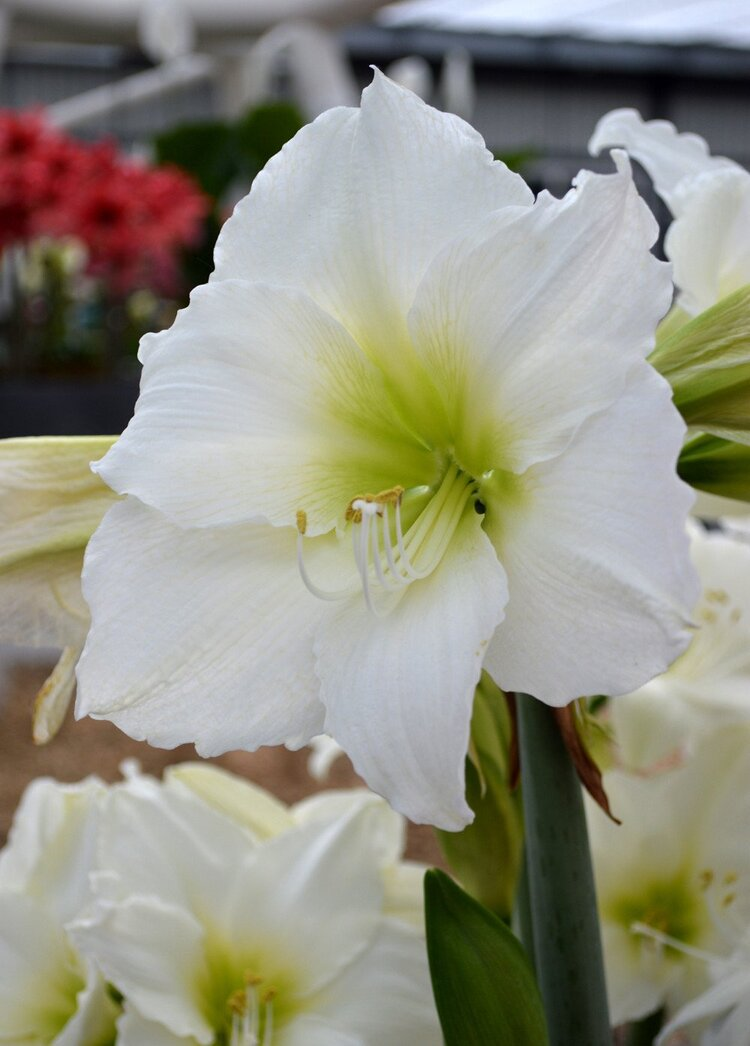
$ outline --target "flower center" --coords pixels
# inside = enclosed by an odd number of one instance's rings
[[[305,512],[297,513],[297,542],[299,570],[303,581],[311,593],[320,599],[335,600],[350,597],[361,587],[368,610],[381,617],[389,609],[376,602],[376,591],[394,593],[431,574],[440,563],[458,526],[467,504],[477,498],[477,485],[473,478],[452,464],[427,503],[404,531],[404,515],[407,508],[414,517],[414,509],[431,491],[427,486],[406,491],[399,486],[374,494],[363,494],[352,499],[345,511],[344,520],[351,528],[353,554],[359,580],[356,585],[336,590],[325,590],[313,583],[304,564],[303,543],[306,527]]]
[[[245,985],[231,993],[227,1001],[227,1006],[230,1016],[230,1025],[228,1046],[271,1046],[273,1040],[274,1020],[274,1001],[276,994],[275,988],[262,986],[262,979],[248,971],[244,976]]]

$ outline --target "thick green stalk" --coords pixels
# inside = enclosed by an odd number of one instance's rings
[[[526,860],[532,916],[535,965],[549,1028],[551,1046],[612,1046],[607,1005],[602,952],[591,861],[581,789],[576,772],[549,707],[529,696],[519,694],[517,703],[526,837]]]

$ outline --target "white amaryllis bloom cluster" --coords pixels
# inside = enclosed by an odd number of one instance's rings
[[[621,763],[627,769],[657,772],[688,759],[700,737],[722,725],[750,722],[750,545],[734,536],[693,524],[689,529],[691,537],[691,556],[700,580],[702,592],[693,612],[696,629],[689,648],[668,670],[635,692],[608,703],[607,714],[613,729]]]
[[[442,1040],[430,988],[422,924],[421,868],[402,862],[404,822],[381,800],[368,792],[331,793],[288,808],[260,789],[211,767],[186,765],[173,768],[163,783],[137,774],[112,788],[92,779],[72,787],[41,779],[29,788],[18,811],[9,843],[0,859],[0,1043],[71,1046],[375,1046],[411,1041],[436,1045]]]
[[[674,125],[664,120],[643,121],[635,109],[619,109],[606,114],[599,122],[588,146],[594,154],[615,146],[622,147],[644,167],[653,181],[655,190],[667,205],[674,218],[665,238],[665,250],[674,267],[674,280],[679,291],[678,306],[690,316],[696,315],[734,291],[750,283],[750,173],[729,158],[712,156],[704,139],[694,133],[678,133]]]
[[[701,993],[708,985],[709,966],[706,959],[712,956],[726,960],[741,946],[750,926],[750,848],[747,829],[750,824],[750,724],[722,728],[700,739],[690,760],[678,769],[652,777],[641,777],[618,769],[604,774],[604,784],[614,813],[622,820],[622,825],[613,825],[593,803],[589,803],[589,828],[603,938],[611,1018],[615,1024],[638,1019],[664,1006],[669,1015]]]
[[[168,747],[193,740],[202,754],[281,743],[299,747],[323,731],[342,745],[367,783],[414,820],[458,830],[474,816],[464,798],[464,766],[474,690],[483,668],[500,685],[560,706],[584,694],[629,692],[668,666],[686,647],[695,588],[683,527],[691,496],[673,469],[685,431],[666,384],[647,363],[656,325],[672,301],[669,269],[650,254],[657,226],[635,191],[626,157],[618,153],[615,175],[581,174],[565,199],[533,195],[521,179],[492,158],[479,135],[455,116],[439,113],[377,72],[358,109],[335,108],[301,131],[263,171],[220,234],[212,280],[196,290],[170,330],[143,339],[141,394],[133,421],[96,470],[125,500],[110,511],[89,546],[83,577],[93,624],[79,668],[78,714],[110,719],[132,736]]]

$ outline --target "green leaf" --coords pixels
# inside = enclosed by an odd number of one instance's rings
[[[239,173],[238,161],[233,129],[228,124],[218,121],[206,121],[198,123],[186,124],[160,134],[154,140],[157,162],[175,164],[193,176],[207,194],[217,200]]]
[[[238,151],[245,161],[252,176],[264,167],[267,162],[301,129],[305,121],[300,111],[292,104],[285,102],[268,102],[254,108],[238,121],[235,128],[235,134]]]
[[[682,479],[692,486],[708,493],[750,502],[750,447],[711,435],[701,435],[686,444],[683,448],[678,463],[677,470]]]
[[[472,718],[470,755],[466,763],[466,797],[476,819],[461,832],[438,831],[437,835],[442,851],[463,887],[476,899],[503,918],[510,917],[520,868],[523,837],[523,816],[519,793],[510,789],[508,764],[511,733],[511,724],[504,694],[484,673],[476,692]]]
[[[542,1005],[535,979],[523,948],[504,923],[466,893],[444,873],[432,869],[425,874],[425,902],[428,955],[434,993],[446,1046],[546,1046],[548,1038]]]
[[[704,432],[727,439],[750,444],[750,285],[747,285],[659,340],[649,362],[671,383],[675,403],[687,424]]]

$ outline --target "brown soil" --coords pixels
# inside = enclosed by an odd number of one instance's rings
[[[34,696],[51,669],[51,663],[36,656],[18,655],[6,650],[1,653],[0,672],[0,842],[4,840],[20,797],[25,787],[37,776],[50,776],[70,783],[94,772],[109,782],[118,779],[120,762],[129,758],[138,759],[145,773],[159,774],[169,764],[197,758],[193,747],[186,745],[168,752],[131,739],[109,723],[87,719],[76,722],[70,712],[59,735],[48,746],[36,747],[31,740],[31,712]],[[320,785],[307,772],[308,749],[292,753],[281,747],[263,748],[255,753],[233,752],[210,761],[259,784],[287,803],[293,803],[315,792],[330,788],[346,788],[361,784],[348,759],[342,757],[334,763],[327,781]],[[409,825],[407,857],[444,867],[434,834],[428,826]]]

